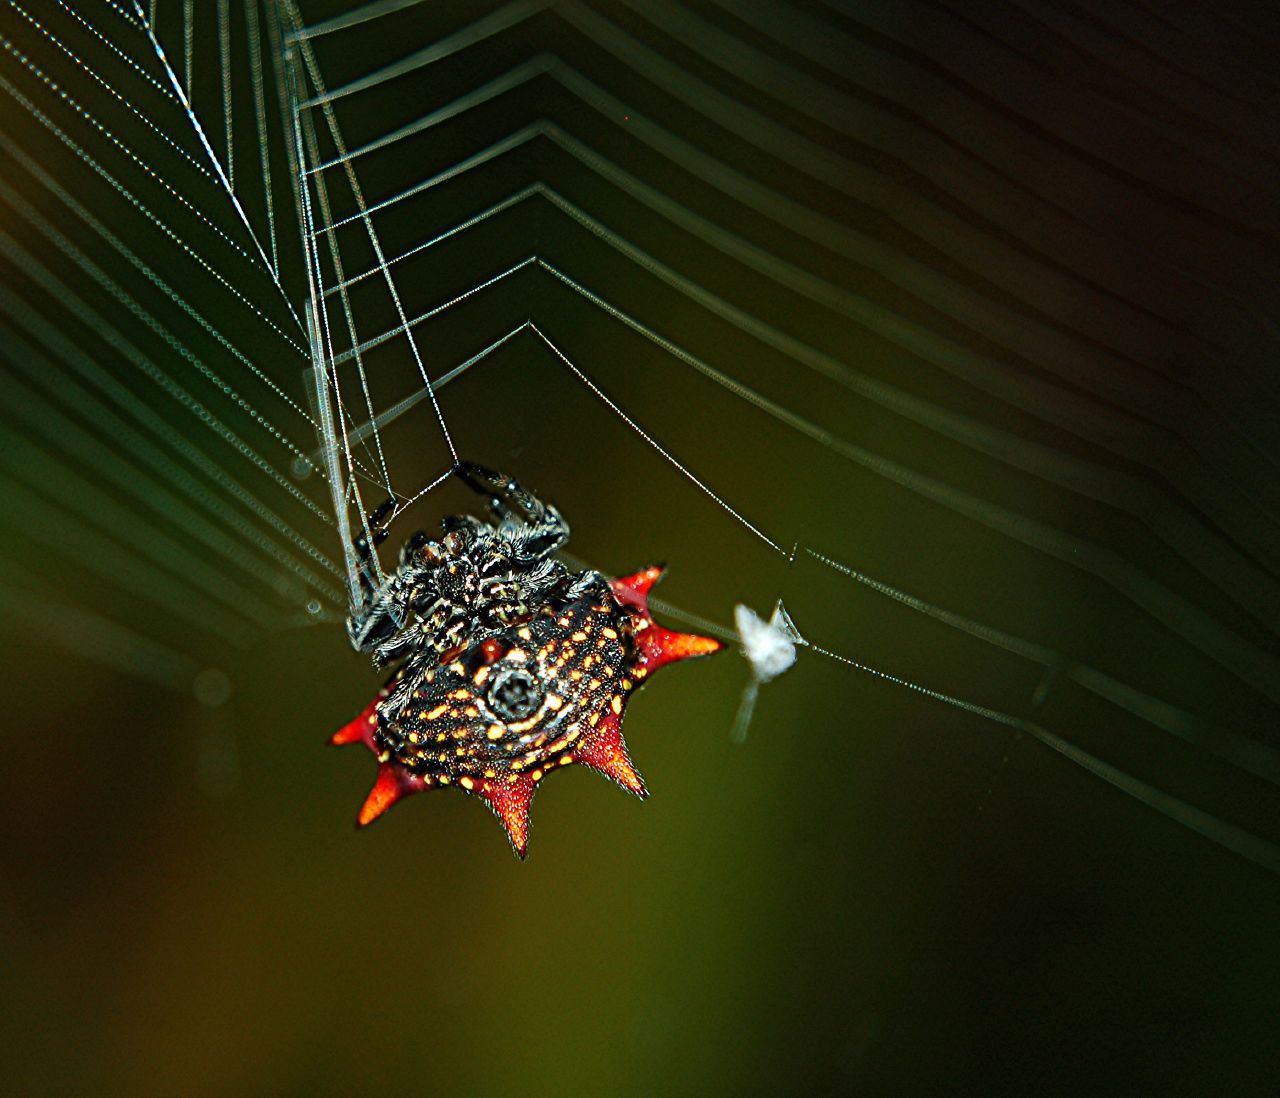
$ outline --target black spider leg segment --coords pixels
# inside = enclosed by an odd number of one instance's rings
[[[482,466],[468,462],[459,462],[453,472],[477,494],[487,497],[489,510],[498,523],[499,532],[509,540],[514,560],[523,565],[528,565],[551,556],[569,540],[570,530],[567,523],[556,507],[544,503],[512,478]]]
[[[353,541],[363,602],[363,607],[353,610],[347,621],[348,636],[355,649],[363,651],[383,640],[400,626],[395,608],[390,601],[394,591],[391,577],[378,585],[372,564],[374,549],[389,537],[385,524],[396,508],[396,499],[388,498],[368,515],[366,524]]]
[[[367,601],[376,590],[370,566],[374,549],[387,539],[388,533],[385,522],[395,509],[396,503],[395,498],[388,498],[367,516],[366,522],[353,542],[362,590]]]

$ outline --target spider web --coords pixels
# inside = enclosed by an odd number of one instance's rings
[[[1,595],[9,622],[184,691],[223,694],[207,669],[268,631],[341,618],[358,593],[351,541],[386,497],[395,500],[391,542],[463,504],[447,480],[459,455],[502,468],[555,499],[575,527],[574,551],[611,574],[662,556],[673,563],[673,614],[723,636],[733,601],[784,602],[803,640],[797,677],[839,682],[850,667],[922,696],[939,728],[973,731],[976,717],[1024,733],[1153,808],[1275,871],[1280,852],[1265,835],[1280,762],[1271,730],[1280,693],[1275,387],[1263,368],[1275,271],[1250,223],[1266,154],[1229,132],[1175,133],[1146,95],[1155,76],[1135,76],[1128,111],[1158,139],[1143,165],[1067,131],[1059,178],[1039,179],[1026,164],[1040,137],[1004,115],[893,17],[837,4],[783,13],[771,4],[517,2],[487,6],[384,0],[362,6],[278,2],[29,4],[8,0],[0,41],[0,204],[3,484],[11,563]],[[1016,78],[1015,46],[978,16],[947,15],[951,32],[982,38]],[[868,51],[894,57],[898,78],[850,75]],[[788,728],[763,693],[753,737]],[[977,151],[960,137],[979,115],[999,139]],[[1135,210],[1125,226],[1091,210],[1079,194]],[[1205,766],[1227,775],[1218,794],[1186,779]]]

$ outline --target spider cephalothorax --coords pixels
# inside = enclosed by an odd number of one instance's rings
[[[348,619],[348,635],[357,651],[371,652],[380,667],[406,658],[412,663],[434,660],[468,643],[478,633],[496,631],[523,619],[569,576],[567,568],[552,555],[568,540],[569,528],[557,510],[542,503],[510,479],[478,466],[462,463],[456,473],[473,489],[489,497],[489,507],[497,522],[493,525],[471,516],[453,516],[443,520],[444,537],[436,542],[419,531],[401,549],[398,569],[376,587],[369,573],[371,547],[365,534],[356,542],[366,606]],[[374,542],[382,541],[386,532],[376,525],[385,517],[385,510],[372,515]]]
[[[347,630],[356,649],[372,653],[377,664],[399,666],[367,710],[333,736],[331,743],[364,742],[379,759],[378,778],[358,817],[365,826],[405,795],[450,784],[483,798],[501,819],[519,856],[525,855],[529,804],[538,783],[553,769],[576,762],[594,768],[641,797],[647,792],[629,757],[620,729],[627,697],[661,664],[716,651],[721,644],[709,638],[667,631],[655,623],[647,607],[647,593],[662,573],[658,567],[612,582],[593,570],[574,573],[552,555],[569,537],[562,516],[505,476],[465,463],[456,472],[470,486],[488,497],[493,524],[470,517],[450,517],[439,543],[415,534],[402,549],[399,568],[379,585],[366,578],[367,610],[350,617]],[[372,547],[364,538],[357,547],[365,566]]]

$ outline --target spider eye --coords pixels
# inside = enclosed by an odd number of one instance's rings
[[[544,693],[537,680],[527,671],[520,669],[510,669],[497,674],[491,681],[488,691],[488,701],[494,711],[509,720],[520,720],[531,716],[542,703]]]

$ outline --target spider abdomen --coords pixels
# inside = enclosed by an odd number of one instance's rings
[[[408,697],[396,715],[381,711],[375,743],[401,766],[428,780],[445,785],[465,777],[489,779],[562,764],[594,712],[619,711],[626,692],[633,685],[626,673],[630,619],[605,588],[585,591],[569,602],[548,605],[524,623],[502,630],[438,665],[425,668],[412,681]]]

